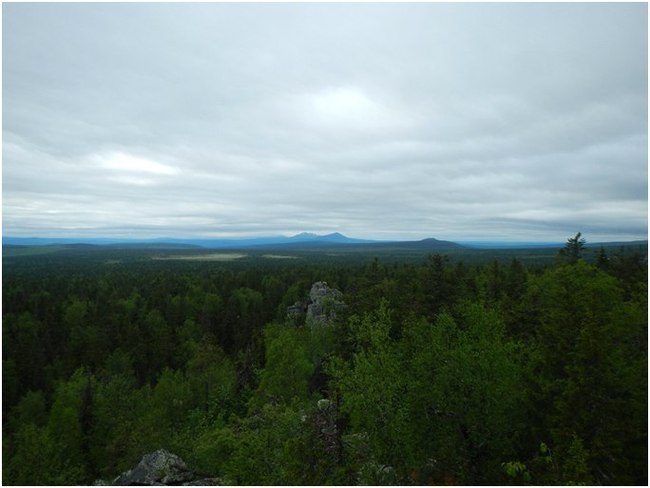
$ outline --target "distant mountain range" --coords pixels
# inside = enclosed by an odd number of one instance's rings
[[[280,236],[239,239],[202,239],[188,238],[124,239],[102,238],[57,238],[19,237],[3,236],[2,242],[3,246],[89,245],[114,247],[175,249],[183,248],[230,249],[263,248],[284,248],[297,249],[302,248],[315,249],[327,247],[351,246],[376,247],[395,247],[413,249],[452,249],[465,247],[457,243],[430,238],[417,241],[382,241],[351,238],[337,232],[323,235],[304,232],[290,237]]]
[[[277,236],[235,239],[178,238],[132,239],[106,238],[51,238],[2,236],[2,246],[96,246],[120,248],[171,249],[276,249],[302,249],[319,250],[335,248],[374,249],[428,250],[481,249],[561,248],[565,243],[464,241],[460,243],[430,238],[413,241],[388,241],[351,238],[337,232],[323,235],[305,232],[292,236]],[[611,247],[617,245],[647,245],[647,240],[642,241],[587,243],[587,247]]]

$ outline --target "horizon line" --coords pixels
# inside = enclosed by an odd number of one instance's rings
[[[504,237],[498,238],[487,238],[483,237],[473,238],[462,238],[458,239],[434,237],[410,238],[403,237],[395,238],[368,238],[352,237],[337,231],[322,234],[304,231],[294,234],[274,234],[236,237],[232,236],[226,237],[192,236],[177,236],[163,235],[152,237],[125,237],[101,235],[89,236],[82,236],[76,235],[66,236],[16,235],[2,234],[3,246],[6,239],[27,240],[62,241],[77,241],[81,243],[85,241],[126,241],[135,243],[140,242],[159,241],[251,241],[269,239],[290,239],[304,236],[316,239],[334,236],[338,236],[352,240],[360,240],[372,242],[416,242],[431,239],[446,241],[462,244],[497,244],[501,243],[522,244],[564,244],[566,240],[521,239]],[[648,236],[630,238],[621,238],[609,240],[596,239],[586,241],[587,246],[591,243],[601,244],[623,242],[648,242]]]

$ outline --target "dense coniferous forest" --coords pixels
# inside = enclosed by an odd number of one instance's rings
[[[272,259],[243,262],[213,262],[94,259],[80,252],[79,259],[54,255],[8,257],[3,264],[3,484],[90,484],[97,479],[109,480],[135,465],[145,453],[164,448],[182,457],[193,469],[229,484],[259,485],[390,484],[647,484],[647,256],[640,253],[600,250],[588,256],[576,235],[551,265],[533,266],[515,258],[468,263],[437,254],[419,260],[399,262],[357,257],[353,263],[338,260]],[[341,292],[335,311],[322,320],[286,311],[297,302],[305,303],[316,281]]]

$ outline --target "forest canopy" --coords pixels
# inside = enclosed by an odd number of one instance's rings
[[[3,481],[4,485],[91,484],[97,479],[111,480],[136,464],[144,454],[163,448],[178,455],[198,471],[232,484],[258,485],[393,484],[647,484],[647,256],[635,252],[599,250],[588,263],[580,233],[569,241],[552,266],[528,266],[516,259],[468,264],[438,254],[413,262],[385,262],[377,258],[350,262],[305,260],[201,263],[160,261],[90,262],[86,260],[45,258],[37,267],[35,257],[14,258],[3,275]],[[315,307],[313,283],[326,283],[325,291]]]

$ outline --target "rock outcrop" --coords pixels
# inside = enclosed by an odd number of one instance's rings
[[[290,320],[298,320],[302,318],[305,314],[307,310],[308,304],[302,301],[298,301],[293,304],[287,308],[287,318]]]
[[[119,486],[137,485],[154,486],[164,486],[168,485],[181,486],[216,486],[225,484],[218,478],[208,478],[200,476],[190,470],[181,458],[163,449],[144,455],[141,461],[132,469],[121,474],[110,483],[99,480],[95,482],[96,486],[106,485]]]
[[[329,457],[333,463],[339,463],[342,455],[342,447],[339,427],[337,424],[338,411],[336,405],[328,399],[322,399],[317,402],[317,410],[314,415],[314,424],[316,428],[317,434],[324,449],[325,455]]]
[[[294,321],[301,320],[304,316],[306,324],[311,326],[318,325],[329,325],[336,317],[337,312],[344,308],[345,304],[342,299],[342,294],[339,290],[329,287],[325,281],[314,282],[311,288],[308,302],[299,301],[287,308],[287,319]]]

